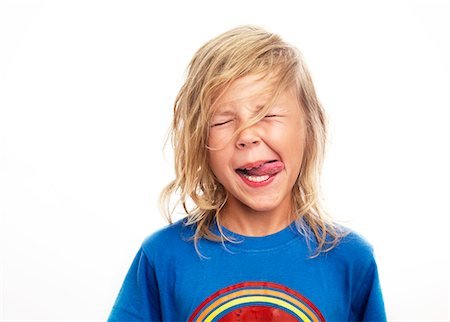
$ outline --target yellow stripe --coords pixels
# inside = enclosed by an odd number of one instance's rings
[[[246,297],[242,297],[231,301],[221,306],[215,310],[208,316],[206,317],[205,322],[210,322],[221,313],[226,310],[234,306],[246,303],[262,302],[275,304],[285,308],[293,312],[300,317],[302,321],[307,322],[311,322],[311,320],[301,311],[294,306],[280,299],[263,296],[250,296]]]
[[[316,315],[306,306],[301,302],[285,293],[277,291],[266,289],[247,289],[245,290],[237,291],[233,293],[229,294],[218,299],[212,303],[200,314],[196,320],[197,322],[204,321],[205,317],[212,311],[217,307],[226,302],[234,298],[243,296],[250,295],[257,293],[257,294],[274,296],[279,297],[298,306],[304,311],[311,317],[313,322],[318,322]]]

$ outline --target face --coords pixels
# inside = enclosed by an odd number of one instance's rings
[[[238,79],[221,95],[213,107],[208,145],[210,149],[208,153],[209,164],[214,174],[228,193],[228,199],[224,211],[231,208],[235,211],[278,212],[282,211],[287,214],[290,210],[292,188],[298,177],[303,157],[305,137],[305,129],[303,112],[294,89],[290,89],[283,92],[265,117],[255,124],[246,128],[233,137],[237,129],[254,116],[271,98],[269,91],[271,83],[267,78],[262,79],[256,75],[250,75]]]

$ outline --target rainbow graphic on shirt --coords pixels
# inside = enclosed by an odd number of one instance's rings
[[[269,321],[275,321],[292,322],[296,321],[313,322],[321,322],[325,321],[324,317],[311,301],[299,293],[289,288],[282,285],[269,282],[243,282],[222,289],[212,295],[202,302],[189,318],[189,322],[203,322],[218,321],[222,322]]]

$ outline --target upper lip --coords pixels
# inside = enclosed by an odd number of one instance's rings
[[[248,170],[259,167],[260,166],[263,164],[270,162],[273,162],[277,160],[258,160],[260,161],[250,162],[239,167],[235,170]]]

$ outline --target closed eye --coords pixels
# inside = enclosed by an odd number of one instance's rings
[[[212,124],[211,127],[214,127],[224,125],[228,123],[232,122],[231,118],[230,120],[223,121],[221,122],[217,122]]]

